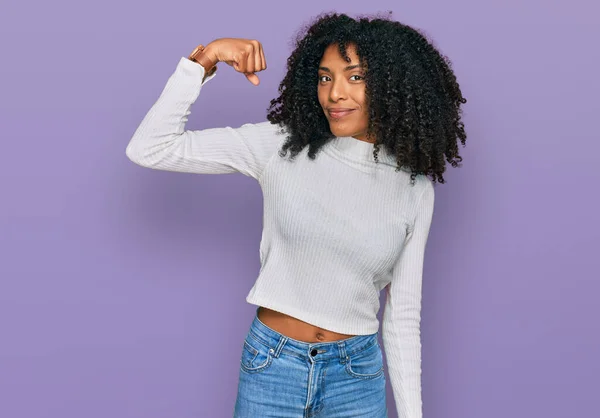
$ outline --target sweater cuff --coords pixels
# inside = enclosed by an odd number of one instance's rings
[[[191,60],[186,57],[181,57],[177,67],[191,76],[196,77],[204,81],[200,84],[203,85],[209,81],[216,76],[218,70],[214,72],[210,75],[204,78],[206,71],[203,66]]]

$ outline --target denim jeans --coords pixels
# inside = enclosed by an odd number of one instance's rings
[[[314,417],[333,418],[387,418],[386,395],[386,380],[381,349],[377,337],[378,333],[351,337],[340,341],[308,343],[289,338],[268,327],[255,316],[243,344],[241,355],[238,389],[233,418],[310,418]]]

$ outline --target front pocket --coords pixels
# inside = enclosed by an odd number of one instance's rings
[[[271,365],[273,357],[274,350],[265,345],[254,340],[249,337],[247,337],[244,342],[240,364],[243,371],[250,372],[250,373],[264,371]]]
[[[371,379],[382,375],[384,371],[383,358],[379,344],[375,343],[370,347],[349,357],[346,366],[346,370],[349,375],[356,378],[365,379]]]

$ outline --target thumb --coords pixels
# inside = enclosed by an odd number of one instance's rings
[[[260,81],[258,77],[255,73],[245,73],[245,75],[249,81],[253,83],[255,85],[259,85]]]

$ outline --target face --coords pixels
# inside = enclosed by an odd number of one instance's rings
[[[359,60],[353,44],[348,44],[347,53],[352,62],[346,62],[339,53],[337,44],[332,44],[327,47],[320,61],[318,75],[318,99],[328,121],[332,133],[339,137],[352,137],[364,141],[373,142],[365,136],[368,125],[368,107],[366,102],[365,85],[364,81],[365,69],[359,66]]]

